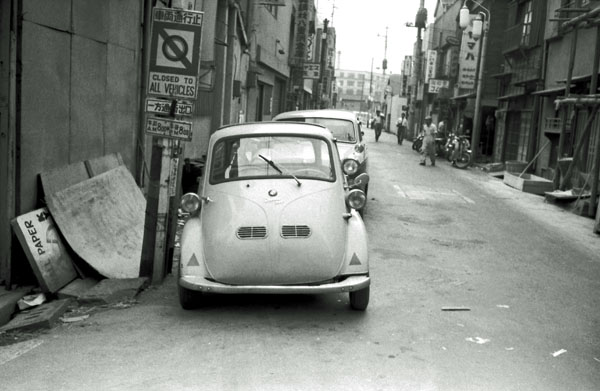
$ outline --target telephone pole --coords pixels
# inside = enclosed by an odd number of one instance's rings
[[[426,27],[427,15],[427,11],[424,7],[424,0],[420,0],[420,7],[417,13],[416,18],[415,27],[417,27],[417,38],[415,51],[414,55],[415,61],[413,72],[415,76],[415,84],[412,92],[413,96],[411,100],[409,111],[410,114],[408,119],[409,123],[409,127],[414,133],[415,125],[420,129],[422,125],[422,112],[424,109],[422,101],[419,108],[416,107],[416,103],[419,93],[419,87],[422,83],[422,30]],[[418,116],[416,113],[418,110]]]

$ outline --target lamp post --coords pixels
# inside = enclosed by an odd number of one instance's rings
[[[487,48],[487,40],[491,18],[490,11],[476,0],[471,0],[486,12],[479,12],[477,17],[473,22],[473,37],[477,39],[483,37],[480,53],[477,80],[475,109],[474,116],[474,121],[472,137],[472,154],[471,165],[475,162],[479,150],[479,146],[481,122],[481,113],[483,82],[483,76],[485,64],[485,59]],[[460,11],[460,15],[459,24],[462,29],[466,29],[470,23],[470,11],[466,4],[469,0],[465,0],[464,4]]]

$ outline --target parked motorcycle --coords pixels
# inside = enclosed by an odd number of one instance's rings
[[[421,134],[413,141],[412,148],[412,149],[418,152],[420,152],[423,142],[423,138],[425,137]]]
[[[451,133],[445,146],[446,152],[446,156],[449,161],[453,161],[453,165],[454,165],[458,168],[463,169],[467,168],[471,162],[471,155],[470,142],[466,136],[458,136],[452,133]]]

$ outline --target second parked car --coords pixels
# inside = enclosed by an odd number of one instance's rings
[[[281,113],[274,117],[273,120],[277,121],[313,123],[321,125],[327,128],[333,135],[336,141],[340,154],[343,170],[347,176],[349,184],[352,185],[355,178],[362,173],[368,173],[368,162],[367,147],[363,139],[363,133],[360,123],[352,112],[341,110],[324,109],[322,110],[305,110],[293,111]],[[363,183],[360,187],[367,196],[368,194],[368,183]]]

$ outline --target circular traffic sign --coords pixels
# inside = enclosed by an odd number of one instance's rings
[[[164,39],[162,46],[162,51],[164,55],[168,60],[173,61],[179,61],[186,57],[188,50],[188,45],[186,41],[183,37],[176,35],[171,35]]]

